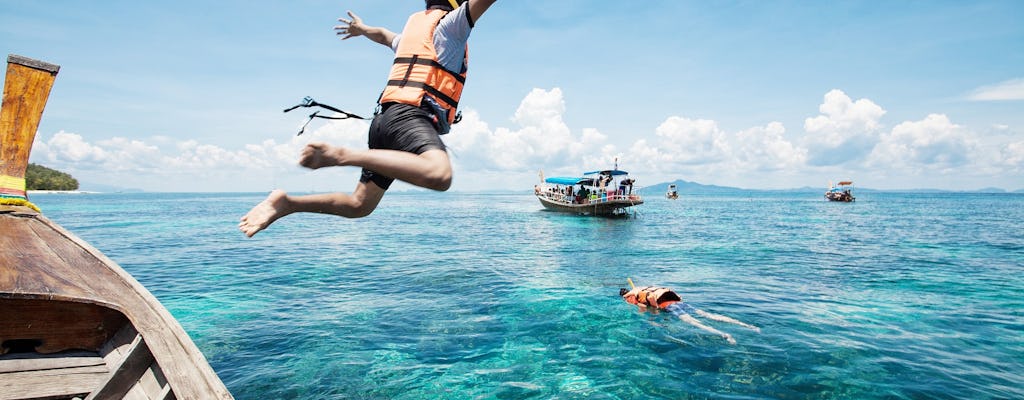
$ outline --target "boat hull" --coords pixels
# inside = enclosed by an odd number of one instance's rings
[[[182,327],[155,297],[123,269],[90,245],[32,209],[22,206],[0,206],[0,361],[0,399],[74,398],[231,399],[231,395]]]
[[[855,197],[851,193],[843,192],[828,192],[825,194],[825,198],[830,201],[839,202],[851,202],[855,201]]]
[[[607,216],[624,214],[631,207],[643,204],[643,199],[635,195],[623,196],[616,196],[612,199],[599,199],[582,203],[571,203],[548,197],[543,194],[537,196],[541,204],[547,209],[554,211],[586,215]]]

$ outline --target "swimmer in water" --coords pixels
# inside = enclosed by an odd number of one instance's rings
[[[642,311],[650,308],[668,311],[683,321],[701,329],[719,336],[734,346],[737,342],[730,334],[722,332],[712,327],[705,325],[690,314],[694,314],[708,319],[740,325],[759,333],[760,328],[737,320],[733,318],[704,311],[682,301],[681,297],[670,289],[661,287],[634,287],[630,279],[631,290],[624,288],[620,289],[620,295],[627,303],[638,305]]]

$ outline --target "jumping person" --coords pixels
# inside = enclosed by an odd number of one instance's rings
[[[760,332],[760,328],[750,325],[729,317],[708,312],[696,308],[684,302],[678,294],[668,288],[648,286],[650,287],[634,287],[630,289],[620,288],[620,295],[627,303],[638,305],[642,311],[649,308],[666,310],[685,322],[696,327],[719,336],[726,340],[730,344],[736,345],[735,339],[730,335],[702,323],[692,316],[691,313],[708,319],[735,324]]]
[[[469,34],[481,16],[497,0],[426,0],[426,9],[410,16],[400,35],[384,28],[365,25],[355,13],[348,11],[349,18],[338,18],[342,25],[333,27],[342,40],[361,36],[392,49],[396,53],[387,84],[378,102],[378,111],[372,121],[368,136],[368,150],[357,150],[320,143],[309,143],[302,151],[298,164],[311,169],[335,166],[357,166],[362,168],[361,178],[352,193],[336,193],[293,196],[277,189],[242,217],[238,227],[246,236],[251,237],[281,217],[298,212],[326,213],[351,218],[364,217],[372,213],[393,181],[398,179],[414,185],[438,191],[447,191],[451,185],[452,169],[446,148],[439,135],[446,134],[458,117],[457,109],[467,71]]]

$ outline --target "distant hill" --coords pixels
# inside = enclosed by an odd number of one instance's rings
[[[741,188],[712,185],[708,185],[682,180],[677,180],[672,182],[662,183],[644,187],[638,190],[642,194],[648,195],[655,194],[662,194],[666,192],[670,184],[675,184],[678,192],[682,194],[718,194],[742,192],[747,190]]]
[[[684,194],[723,194],[755,191],[770,192],[820,193],[826,191],[825,187],[805,187],[786,189],[749,189],[733,187],[701,184],[680,179],[672,182],[666,182],[644,187],[638,190],[643,195],[659,195],[665,193],[670,184],[675,184],[679,193]],[[1020,194],[1024,193],[1024,189],[1009,192],[1003,189],[994,187],[965,191],[960,191],[936,189],[904,189],[884,190],[856,187],[855,190],[859,192],[903,192],[926,193],[990,193],[994,194],[1005,193],[1013,193]]]

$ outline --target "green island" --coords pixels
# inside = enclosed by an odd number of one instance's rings
[[[28,166],[25,177],[27,190],[54,190],[67,191],[76,190],[80,187],[78,181],[69,174],[46,167],[38,164],[30,163]]]

